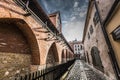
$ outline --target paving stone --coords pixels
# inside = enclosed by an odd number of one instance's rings
[[[96,72],[86,64],[82,61],[78,60],[76,60],[73,67],[72,68],[69,73],[66,79],[67,80],[106,80],[105,76],[100,74]]]

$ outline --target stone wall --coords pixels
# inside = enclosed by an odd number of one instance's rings
[[[102,21],[104,21],[107,15],[113,4],[115,0],[96,0],[97,2],[97,3],[101,17]]]
[[[88,24],[86,29],[87,29],[85,33],[86,33],[84,43],[85,52],[86,52],[88,52],[88,56],[90,61],[90,64],[93,65],[92,57],[91,54],[91,50],[93,46],[94,48],[94,46],[98,48],[100,57],[101,59],[104,70],[104,73],[112,79],[115,79],[115,73],[114,73],[112,65],[108,54],[108,48],[103,34],[100,23],[99,21],[96,26],[94,25],[93,20],[94,15],[96,11],[95,6],[93,6],[92,8],[91,6],[91,11],[88,17],[89,17],[89,19]],[[90,34],[90,29],[91,24],[93,27],[93,32],[94,33]],[[88,40],[88,32],[90,35],[90,37]],[[87,53],[86,53],[86,57],[87,57]]]
[[[16,77],[17,77],[21,74],[29,73],[30,71],[31,59],[31,55],[26,54],[14,53],[8,53],[0,52],[0,80],[12,80]]]

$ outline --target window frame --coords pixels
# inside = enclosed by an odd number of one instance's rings
[[[118,27],[114,29],[111,33],[112,34],[113,40],[117,41],[120,40],[120,24]]]
[[[94,30],[92,25],[90,25],[89,31],[90,29],[90,34],[93,34]]]
[[[93,21],[94,25],[96,26],[99,21],[99,18],[97,10],[94,14]]]

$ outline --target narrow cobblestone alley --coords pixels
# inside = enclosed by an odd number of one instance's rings
[[[74,64],[67,77],[66,80],[111,80],[106,77],[101,73],[95,69],[91,67],[91,66],[87,64],[83,61],[79,60],[76,60]]]
[[[0,0],[0,80],[120,80],[120,0]]]

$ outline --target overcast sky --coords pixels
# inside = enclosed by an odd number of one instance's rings
[[[62,23],[62,32],[65,37],[67,41],[71,41],[76,39],[78,40],[82,40],[83,31],[85,19],[87,11],[88,1],[89,0],[39,0],[39,2],[41,6],[47,14],[53,13],[57,11],[60,11]]]

